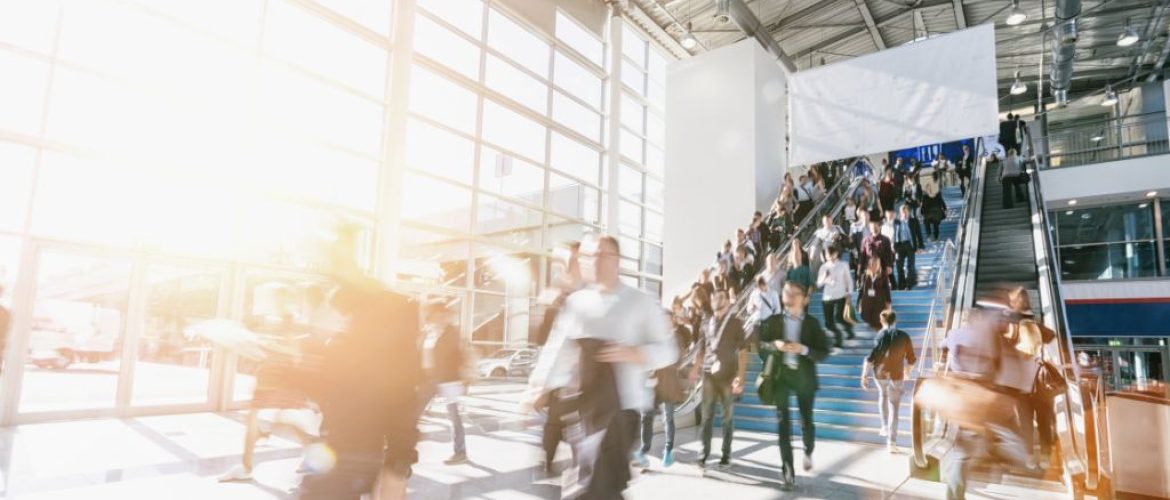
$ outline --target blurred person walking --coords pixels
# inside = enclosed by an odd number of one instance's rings
[[[554,286],[550,288],[541,299],[547,304],[535,344],[543,347],[549,343],[555,321],[569,296],[583,286],[583,282],[578,261],[579,242],[571,242],[554,252],[553,268],[554,278]],[[547,414],[542,432],[543,470],[547,473],[553,473],[557,448],[562,441],[566,441],[564,432],[568,408],[561,398],[559,389],[554,389],[543,398],[548,402],[545,408]],[[701,278],[705,280],[709,273],[709,267]],[[557,339],[556,344],[562,343],[564,339]]]
[[[926,228],[926,236],[933,242],[937,242],[941,236],[940,230],[942,221],[946,218],[947,207],[940,188],[933,181],[923,186],[924,194],[921,205],[921,209]]]
[[[458,328],[454,324],[452,312],[445,301],[437,300],[428,304],[424,310],[425,321],[423,343],[423,367],[427,375],[431,399],[437,395],[446,407],[447,414],[451,424],[453,455],[444,461],[447,466],[467,463],[467,455],[465,433],[459,411],[458,398],[466,392],[466,378],[464,372],[466,360]]]
[[[905,376],[917,361],[912,341],[909,335],[896,327],[897,313],[892,309],[887,309],[881,312],[882,329],[879,333],[873,348],[863,361],[861,383],[863,389],[869,390],[869,374],[872,366],[874,380],[879,392],[879,413],[881,421],[880,436],[887,438],[887,452],[897,453],[897,434],[900,402],[905,388]]]
[[[782,299],[786,312],[766,322],[759,333],[759,351],[765,367],[761,375],[760,397],[762,402],[775,405],[778,419],[778,440],[782,458],[781,489],[789,491],[795,487],[795,472],[791,436],[790,395],[795,395],[800,415],[804,457],[802,466],[805,472],[812,471],[815,442],[815,427],[813,416],[815,393],[819,387],[816,364],[828,357],[829,347],[825,333],[815,318],[806,313],[809,300],[809,289],[790,281],[784,284]]]
[[[901,218],[893,222],[893,241],[896,257],[895,267],[897,280],[893,288],[903,290],[909,290],[917,285],[917,272],[915,264],[917,249],[914,242],[911,219],[911,210],[908,204],[902,204],[901,209]]]
[[[329,452],[321,455],[336,457],[332,467],[319,467],[324,472],[303,477],[298,497],[305,500],[357,499],[364,495],[375,495],[381,500],[404,499],[412,465],[417,462],[418,418],[423,400],[420,393],[425,380],[420,350],[419,306],[412,299],[389,290],[378,281],[365,275],[356,262],[357,232],[351,227],[345,227],[330,252],[330,274],[340,284],[330,303],[348,320],[348,327],[329,341],[316,371],[302,381],[309,396],[319,404],[323,414],[322,435]]]
[[[744,376],[747,364],[747,336],[742,323],[731,310],[731,301],[726,291],[716,291],[714,298],[715,313],[705,325],[699,341],[699,348],[690,377],[692,381],[699,379],[701,369],[701,387],[702,449],[697,463],[700,468],[704,468],[710,455],[715,406],[720,405],[723,431],[722,438],[722,455],[718,466],[724,468],[730,466],[735,397],[742,392]]]
[[[650,410],[641,413],[641,446],[634,455],[634,464],[644,468],[650,466],[647,457],[652,447],[655,417],[660,413],[663,420],[665,441],[662,462],[663,467],[669,467],[674,464],[675,422],[676,405],[683,402],[686,396],[683,390],[679,376],[679,371],[685,355],[690,351],[693,335],[680,302],[676,301],[669,312],[679,356],[675,363],[654,372],[654,404]]]
[[[623,284],[619,278],[620,246],[616,238],[604,235],[589,237],[582,242],[579,257],[582,274],[589,285],[569,296],[553,326],[550,338],[560,340],[557,346],[550,341],[544,349],[530,379],[532,406],[543,406],[541,399],[554,388],[576,388],[579,392],[573,404],[579,415],[584,437],[578,442],[578,482],[566,493],[586,499],[618,499],[630,480],[630,455],[638,430],[640,413],[651,408],[654,399],[648,388],[649,374],[672,364],[679,358],[674,336],[656,298]]]

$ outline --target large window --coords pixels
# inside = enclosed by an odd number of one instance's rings
[[[1129,279],[1158,276],[1160,272],[1157,246],[1158,242],[1155,225],[1154,202],[1143,202],[1130,204],[1083,208],[1053,212],[1056,228],[1063,280]]]

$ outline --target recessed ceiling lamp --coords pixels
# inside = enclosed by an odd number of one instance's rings
[[[1106,107],[1115,105],[1119,101],[1117,93],[1110,86],[1106,86],[1106,91],[1104,97],[1101,102],[1101,105]]]
[[[1071,210],[1067,211],[1065,213],[1066,216],[1070,216],[1074,214],[1075,212]]]
[[[1070,206],[1074,206],[1077,204],[1077,200],[1075,199],[1073,199],[1068,201],[1068,205]]]
[[[1157,191],[1151,191],[1146,194],[1146,197],[1154,197],[1157,195]]]
[[[1012,26],[1018,25],[1024,22],[1027,18],[1026,12],[1019,7],[1018,0],[1013,0],[1011,9],[1005,21],[1007,25]]]
[[[1133,45],[1140,40],[1140,36],[1131,24],[1130,20],[1127,18],[1124,30],[1119,36],[1116,44],[1121,47],[1128,47]]]
[[[730,0],[715,0],[716,8],[716,12],[713,19],[716,24],[728,24],[731,20],[729,13],[730,7]]]

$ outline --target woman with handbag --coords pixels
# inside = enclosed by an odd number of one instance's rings
[[[869,259],[866,271],[862,275],[858,298],[858,309],[863,320],[876,331],[881,331],[881,312],[892,305],[891,287],[887,271],[883,268],[880,257],[874,256]]]
[[[1028,455],[1027,468],[1034,469],[1038,464],[1041,470],[1046,470],[1050,467],[1054,429],[1053,392],[1059,392],[1062,381],[1058,369],[1054,375],[1044,365],[1045,333],[1039,324],[1030,319],[1033,315],[1027,291],[1024,287],[1016,287],[1009,292],[1008,299],[1009,306],[1019,319],[1008,325],[1008,339],[1014,343],[1016,349],[1030,356],[1042,365],[1033,393],[1020,395],[1017,407],[1020,429]],[[1039,461],[1034,453],[1034,443],[1037,432],[1039,436],[1040,453]]]

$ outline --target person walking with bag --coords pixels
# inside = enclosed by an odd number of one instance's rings
[[[762,403],[776,405],[779,446],[782,460],[781,489],[790,492],[795,486],[795,472],[791,436],[790,395],[795,395],[800,414],[802,439],[804,448],[803,468],[806,473],[812,470],[815,444],[815,425],[813,419],[815,394],[819,387],[816,365],[830,354],[828,341],[824,331],[816,319],[806,313],[809,300],[809,289],[794,282],[786,282],[783,289],[782,300],[785,310],[783,316],[775,316],[764,324],[759,335],[759,352],[767,370],[761,374],[758,390]]]
[[[861,388],[869,390],[869,374],[872,366],[874,380],[879,392],[879,413],[881,420],[880,436],[887,438],[887,452],[897,453],[897,438],[900,401],[905,388],[905,375],[917,361],[912,341],[908,334],[896,327],[897,313],[892,309],[887,309],[881,312],[882,329],[879,334],[874,347],[863,362],[861,378]]]
[[[731,302],[726,290],[717,290],[714,296],[715,314],[704,326],[695,363],[690,376],[692,381],[699,379],[701,369],[701,385],[702,449],[696,465],[705,469],[711,449],[715,405],[720,405],[723,431],[722,438],[722,454],[719,464],[720,468],[730,467],[735,397],[742,393],[744,376],[747,364],[747,336],[742,323],[731,310]]]
[[[641,447],[636,451],[633,462],[636,466],[644,468],[650,466],[646,456],[652,448],[655,418],[660,412],[664,423],[665,445],[662,461],[663,467],[670,467],[674,464],[675,416],[676,405],[683,402],[686,396],[679,378],[679,369],[684,357],[690,350],[692,335],[680,301],[676,300],[671,311],[666,312],[671,319],[680,358],[673,364],[656,371],[654,376],[655,398],[653,407],[641,415]]]
[[[822,289],[823,310],[825,327],[833,333],[835,338],[834,347],[840,350],[843,346],[842,326],[849,337],[852,341],[855,337],[852,323],[844,317],[847,311],[846,305],[851,299],[853,288],[853,280],[850,274],[848,264],[840,260],[840,249],[832,245],[827,251],[828,261],[821,267],[816,284]]]
[[[1047,393],[1043,384],[1039,379],[1032,393],[1020,395],[1017,409],[1021,432],[1028,455],[1026,464],[1028,468],[1046,470],[1050,467],[1053,439],[1054,411],[1052,395]],[[1050,339],[1056,335],[1046,335],[1045,329],[1032,319],[1033,314],[1026,288],[1016,287],[1009,292],[1008,305],[1018,316],[1018,321],[1009,324],[1007,338],[1021,352],[1029,356],[1038,363],[1044,363],[1044,346],[1046,342],[1046,336]],[[1037,433],[1039,437],[1040,452],[1038,461],[1034,451],[1034,442]]]

